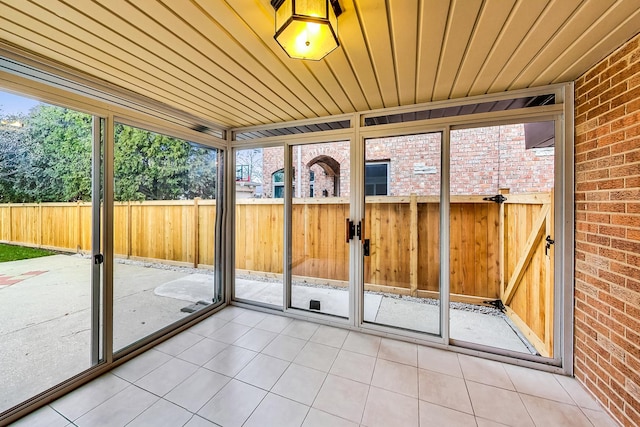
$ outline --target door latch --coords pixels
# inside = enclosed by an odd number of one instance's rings
[[[497,195],[490,197],[484,197],[483,200],[486,201],[492,201],[498,204],[502,204],[503,202],[507,200],[508,199],[501,194],[497,194]]]
[[[555,242],[551,237],[552,236],[548,235],[547,236],[545,240],[546,241],[545,250],[545,255],[548,255],[548,252],[550,248]]]
[[[94,257],[94,264],[97,265],[101,264],[104,262],[104,258],[103,254],[95,254]]]

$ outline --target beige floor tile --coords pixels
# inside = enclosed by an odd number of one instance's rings
[[[339,351],[337,348],[313,342],[307,342],[303,349],[298,354],[294,360],[294,363],[315,369],[325,372],[329,371]]]
[[[206,404],[198,411],[199,415],[221,426],[235,427],[239,427],[245,422],[267,394],[267,392],[263,390],[236,380],[231,380]]]
[[[263,400],[243,426],[244,427],[297,427],[301,426],[308,412],[309,407],[277,395],[269,393]]]
[[[268,331],[254,328],[249,331],[233,343],[236,346],[242,347],[254,351],[259,352],[263,350],[266,346],[278,336],[278,334],[273,332]]]
[[[476,423],[475,418],[471,415],[420,400],[419,403],[419,410],[420,426],[423,427],[435,426],[450,427],[475,427]]]
[[[292,319],[286,317],[274,315],[268,315],[254,327],[272,332],[277,333],[282,332],[292,321]]]
[[[239,347],[231,345],[217,355],[203,366],[205,368],[230,377],[233,377],[245,367],[258,353]]]
[[[313,404],[313,407],[356,423],[360,423],[368,394],[369,386],[364,384],[329,374],[324,383]]]
[[[419,369],[419,399],[432,403],[466,413],[473,414],[473,411],[466,384],[463,379],[431,371]]]
[[[291,364],[270,391],[277,394],[307,405],[311,405],[316,397],[319,391],[322,386],[327,375],[323,372],[299,365],[295,364]]]
[[[554,425],[566,427],[590,427],[591,423],[579,407],[541,398],[522,394],[521,397],[526,407],[534,422],[538,426],[554,426]]]
[[[154,347],[157,350],[170,355],[175,356],[181,353],[189,348],[204,338],[202,336],[188,331],[185,331],[161,343]]]
[[[462,378],[463,376],[458,358],[458,354],[454,352],[440,349],[423,346],[418,346],[418,368],[425,369]]]
[[[362,354],[356,353],[342,349],[339,353],[331,368],[330,373],[339,376],[363,383],[370,384],[375,366],[376,358]]]
[[[160,399],[126,426],[131,427],[166,426],[182,426],[193,416],[190,412],[174,404],[163,399]]]
[[[214,333],[228,323],[228,321],[224,319],[213,316],[211,316],[199,323],[188,329],[189,332],[198,334],[204,336],[208,337]]]
[[[229,322],[216,331],[210,335],[210,338],[229,344],[233,343],[250,330],[251,328],[247,326],[235,323]]]
[[[219,311],[211,316],[223,319],[227,321],[231,321],[232,320],[243,313],[251,311],[251,310],[241,308],[241,307],[232,306],[228,306],[223,309]]]
[[[202,366],[218,354],[228,347],[228,344],[208,338],[204,338],[177,356],[178,358],[200,366]]]
[[[360,353],[369,356],[376,357],[380,348],[381,338],[375,336],[353,331],[350,331],[342,347],[344,350],[348,350],[356,353]]]
[[[515,389],[502,363],[470,356],[460,354],[459,359],[463,374],[466,380],[515,391]]]
[[[258,354],[253,360],[236,375],[236,379],[266,390],[270,390],[291,363],[284,360],[262,354]]]
[[[361,425],[369,427],[401,426],[405,427],[419,427],[418,399],[374,387],[370,388]]]
[[[517,392],[544,398],[570,404],[576,404],[573,400],[557,380],[554,374],[519,366],[509,365],[503,365],[512,382]]]
[[[591,422],[594,427],[618,427],[618,423],[607,413],[601,410],[594,410],[585,408],[581,408],[583,412]]]
[[[168,393],[164,398],[194,413],[196,412],[205,404],[220,390],[231,380],[231,378],[209,370],[204,368],[199,368],[196,372]]]
[[[124,426],[160,399],[157,396],[133,385],[131,385],[75,421],[75,424],[80,427]]]
[[[195,415],[183,426],[186,427],[220,427],[213,423],[199,416]]]
[[[129,386],[128,382],[110,373],[107,373],[71,392],[51,403],[53,408],[69,420],[75,420],[87,412],[96,407],[124,389]]]
[[[392,339],[382,338],[378,354],[378,358],[400,363],[412,366],[417,367],[417,346],[416,344],[393,340]]]
[[[307,341],[296,338],[283,335],[278,335],[262,352],[262,353],[288,361],[293,361],[298,354],[306,344]]]
[[[143,377],[139,380],[135,382],[135,385],[159,396],[163,396],[194,373],[198,369],[197,365],[175,358],[174,358]]]
[[[482,418],[478,417],[476,417],[476,419],[477,427],[503,427],[508,426],[505,424],[500,423]]]
[[[415,367],[378,358],[375,367],[371,385],[391,391],[407,395],[411,397],[418,398],[418,369]]]
[[[315,408],[311,408],[309,412],[306,417],[302,427],[358,427],[358,424],[319,410]]]
[[[44,406],[11,424],[12,427],[64,427],[69,425],[69,421],[49,406]]]
[[[562,375],[555,375],[556,379],[569,394],[577,405],[583,408],[586,408],[598,411],[602,410],[602,407],[590,393],[586,391],[582,384],[575,378]]]
[[[136,381],[167,362],[173,358],[170,355],[151,349],[112,370],[111,373],[127,381],[132,382]]]
[[[231,322],[242,324],[246,326],[253,327],[259,323],[266,318],[267,314],[261,312],[253,311],[247,311],[232,319]]]
[[[467,380],[467,386],[475,415],[484,418],[516,427],[533,427],[534,424],[519,396],[516,392],[473,382]]]
[[[298,320],[293,320],[282,332],[283,335],[291,336],[297,338],[305,340],[309,340],[318,329],[319,325],[309,322]]]
[[[310,341],[318,343],[337,348],[341,348],[349,332],[343,329],[322,325],[320,325],[314,334],[310,339]]]

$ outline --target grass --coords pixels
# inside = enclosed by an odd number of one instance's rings
[[[40,249],[17,246],[12,245],[0,244],[0,263],[3,262],[13,261],[54,255],[56,253],[51,251]]]

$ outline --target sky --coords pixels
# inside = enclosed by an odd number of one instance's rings
[[[13,114],[22,113],[26,114],[28,110],[38,104],[40,102],[35,100],[21,96],[15,95],[5,92],[0,91],[0,112],[4,115],[9,115]]]

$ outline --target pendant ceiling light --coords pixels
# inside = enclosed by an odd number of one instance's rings
[[[297,59],[319,60],[339,46],[337,27],[337,17],[343,12],[337,0],[271,0],[271,4],[275,10],[275,39],[290,57]]]

